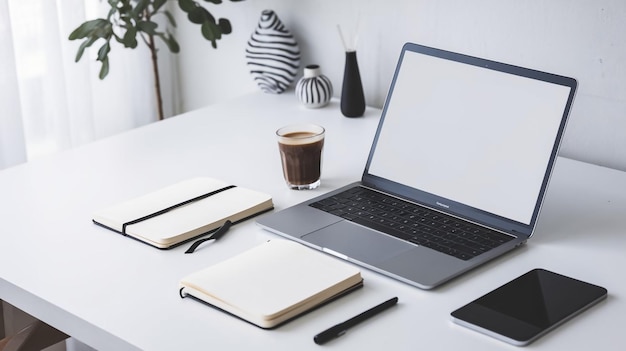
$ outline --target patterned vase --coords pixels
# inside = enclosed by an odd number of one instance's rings
[[[333,88],[330,79],[321,73],[321,71],[318,65],[307,65],[304,70],[304,76],[297,82],[295,89],[295,94],[303,105],[308,108],[318,108],[327,105],[333,94]]]
[[[260,88],[265,92],[278,94],[284,92],[294,81],[300,65],[300,52],[298,44],[293,36],[280,20],[274,11],[270,10],[263,11],[258,25],[247,44],[246,52],[247,64],[254,79]]]

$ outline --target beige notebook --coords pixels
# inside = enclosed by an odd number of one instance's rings
[[[161,249],[169,248],[203,235],[222,226],[226,220],[236,223],[255,215],[273,209],[273,202],[269,195],[233,185],[215,179],[203,177],[186,180],[150,193],[112,206],[93,213],[93,222]]]
[[[269,241],[224,261],[189,275],[181,280],[180,285],[181,298],[189,295],[249,322],[263,328],[272,328],[362,286],[362,279],[359,269],[350,264],[292,241],[279,239]]]

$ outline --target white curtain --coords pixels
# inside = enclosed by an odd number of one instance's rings
[[[8,5],[6,1],[0,1],[0,114],[0,169],[15,164],[22,162],[26,159],[26,151],[24,142],[23,129],[19,104],[15,103],[18,99],[17,86],[17,78],[15,72],[15,64],[12,50],[6,50],[5,48],[12,48],[12,39],[8,11]]]
[[[106,16],[108,6],[106,1],[86,0],[0,0],[0,169],[15,165],[25,161],[73,147],[132,128],[149,123],[156,120],[156,107],[150,56],[145,45],[140,44],[136,49],[125,49],[118,43],[112,43],[112,50],[109,56],[111,73],[103,80],[98,79],[99,64],[96,59],[99,42],[86,52],[78,63],[73,62],[81,40],[68,41],[69,34],[84,21]],[[161,54],[166,59],[161,61],[162,83],[167,89],[171,89],[171,57]],[[165,95],[164,100],[166,115],[172,115],[172,95]]]

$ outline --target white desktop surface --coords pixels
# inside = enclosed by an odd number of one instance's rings
[[[309,110],[301,107],[291,91],[281,95],[257,93],[227,103],[211,106],[0,172],[0,298],[100,350],[142,349],[147,350],[310,350],[331,349],[354,350],[497,350],[517,348],[452,323],[449,317],[451,311],[531,269],[540,267],[608,288],[609,298],[531,344],[528,349],[565,350],[599,350],[624,349],[626,342],[623,320],[626,309],[626,282],[622,270],[626,265],[626,232],[623,225],[626,208],[626,173],[563,158],[558,160],[535,235],[526,246],[462,276],[432,291],[421,290],[363,269],[364,288],[274,330],[263,330],[190,299],[181,299],[178,294],[178,279],[192,272],[225,259],[276,236],[259,228],[252,220],[235,226],[218,242],[202,245],[195,254],[185,255],[186,245],[170,250],[161,251],[92,224],[91,213],[106,206],[196,176],[210,176],[273,195],[276,211],[360,178],[381,110],[368,109],[364,118],[343,118],[336,100],[323,109]],[[282,125],[304,121],[318,123],[327,129],[323,163],[322,186],[314,191],[289,191],[283,182],[274,131]],[[398,305],[355,327],[345,335],[320,347],[312,342],[313,335],[393,296],[399,296]]]

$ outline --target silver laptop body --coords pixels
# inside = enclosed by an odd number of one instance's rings
[[[264,229],[423,289],[431,289],[471,269],[522,245],[533,234],[578,83],[570,78],[414,44],[408,43],[403,46],[361,181],[346,186],[289,208],[258,218],[257,223]],[[507,241],[496,247],[470,257],[450,254],[455,249],[433,250],[430,241],[406,240],[379,226],[369,227],[347,215],[338,215],[317,208],[319,204],[355,186],[396,200],[406,206],[423,208],[433,218],[460,221],[472,228],[478,227],[507,237]],[[465,243],[477,244],[469,239]]]

